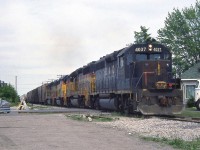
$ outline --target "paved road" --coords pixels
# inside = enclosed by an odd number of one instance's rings
[[[135,136],[131,136],[127,133],[123,131],[118,131],[117,129],[107,128],[98,125],[94,123],[86,122],[82,122],[76,121],[69,119],[63,114],[26,114],[10,115],[4,114],[0,116],[0,149],[3,150],[56,150],[87,150],[127,150],[144,149],[153,150],[158,149],[171,150],[172,148],[155,143],[151,142],[147,142],[142,140]]]

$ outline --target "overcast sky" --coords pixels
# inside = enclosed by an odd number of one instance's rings
[[[44,82],[50,79],[56,79],[58,75],[63,75],[68,74],[80,67],[103,56],[126,46],[126,44],[133,43],[134,39],[134,31],[140,31],[140,26],[146,26],[153,37],[157,37],[157,31],[164,26],[164,22],[169,12],[173,12],[173,8],[177,8],[181,9],[195,4],[196,0],[0,0],[0,79],[15,86],[15,76],[17,76],[17,92],[21,95],[39,86]]]

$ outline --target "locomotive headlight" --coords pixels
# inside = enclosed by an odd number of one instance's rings
[[[155,85],[157,89],[166,89],[167,87],[167,83],[163,81],[158,81],[158,83],[157,81]]]
[[[169,64],[167,62],[166,66],[169,67]]]
[[[152,51],[153,47],[150,43],[148,46],[148,50],[151,51]]]

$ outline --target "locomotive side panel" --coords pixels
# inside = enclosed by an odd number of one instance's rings
[[[128,77],[132,75],[129,75],[130,70],[128,70],[132,68],[128,67],[127,69],[127,55],[126,57],[123,53],[123,55],[118,55],[117,66],[117,87],[118,93],[129,93],[131,92],[130,85],[130,77]],[[126,75],[128,74],[129,76]]]
[[[96,64],[96,72],[95,70],[96,78],[96,92],[99,93],[103,92],[104,90],[104,86],[105,88],[104,83],[104,73],[105,63],[105,59],[102,58],[100,61],[96,62],[95,66]]]

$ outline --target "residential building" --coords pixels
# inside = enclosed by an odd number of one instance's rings
[[[200,63],[195,64],[193,67],[192,67],[186,71],[181,75],[181,80],[182,82],[181,87],[183,90],[183,103],[186,104],[188,100],[189,98],[190,100],[190,98],[195,96],[195,89],[197,82],[197,80],[200,80]]]

